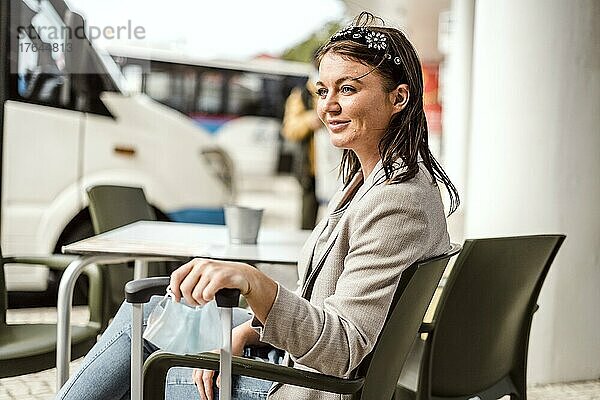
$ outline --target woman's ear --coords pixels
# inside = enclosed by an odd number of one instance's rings
[[[399,84],[391,93],[392,97],[392,101],[394,109],[394,114],[401,111],[405,108],[408,103],[410,97],[409,86],[406,84]]]

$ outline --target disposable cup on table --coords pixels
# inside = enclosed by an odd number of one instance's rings
[[[225,222],[228,230],[230,244],[256,244],[263,214],[263,209],[237,206],[227,206],[224,208],[225,216]]]

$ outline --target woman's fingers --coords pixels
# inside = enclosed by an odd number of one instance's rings
[[[213,400],[213,381],[214,371],[210,370],[204,370],[203,377],[202,375],[202,380],[204,385],[204,389],[207,399],[208,400]]]
[[[206,301],[210,301],[214,299],[217,292],[224,288],[232,288],[239,289],[242,295],[246,295],[250,290],[250,284],[244,270],[246,269],[247,265],[239,263],[234,264],[230,263],[225,268],[215,265],[214,269],[212,264],[208,266],[205,272],[207,278],[207,282],[202,284],[202,292],[201,297]]]
[[[210,283],[213,278],[213,274],[208,271],[209,268],[205,268],[202,275],[193,289],[191,296],[198,304],[203,304],[213,299],[209,298],[205,298],[204,294],[206,286]]]
[[[177,302],[183,297],[188,305],[194,306],[197,305],[202,305],[214,299],[215,294],[221,289],[226,288],[233,288],[240,289],[241,293],[245,295],[251,291],[248,270],[254,270],[249,265],[241,263],[225,262],[199,258],[193,260],[188,263],[183,265],[173,272],[170,281],[171,289]]]
[[[194,369],[192,375],[193,380],[196,385],[200,395],[201,400],[213,400],[213,383],[214,371],[210,370],[198,369]]]
[[[238,288],[243,293],[247,292],[246,288],[247,284],[240,283],[235,277],[227,277],[225,279],[217,273],[212,276],[197,290],[202,292],[199,296],[207,301],[209,301],[215,298],[217,292],[222,289],[227,287]]]
[[[217,271],[216,264],[213,260],[201,259],[193,259],[191,268],[187,272],[187,274],[179,284],[179,289],[182,297],[185,299],[186,303],[192,306],[202,305],[213,299],[203,296],[204,289],[209,282],[214,279],[215,274],[218,275],[215,271]],[[186,270],[182,269],[185,273]]]
[[[202,379],[202,370],[198,369],[193,369],[192,376],[193,381],[196,386],[200,396],[201,400],[207,400],[204,391],[204,387]]]
[[[187,276],[192,269],[194,264],[195,259],[176,269],[171,275],[170,280],[170,287],[172,292],[177,302],[181,299],[182,293],[181,295],[180,285]]]
[[[180,284],[179,288],[183,297],[188,305],[195,306],[195,305],[204,304],[196,301],[193,296],[193,292],[204,274],[203,274],[206,264],[204,260],[197,259],[199,260],[194,260],[192,267],[188,272],[187,275]]]

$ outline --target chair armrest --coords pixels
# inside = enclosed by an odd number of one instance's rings
[[[103,283],[100,268],[96,265],[92,264],[85,267],[83,272],[88,278],[89,283],[88,304],[90,314],[89,318],[91,322],[101,323],[102,319],[102,287]],[[52,254],[44,256],[32,256],[24,255],[2,257],[3,264],[42,265],[57,271],[64,271],[73,261],[77,260],[81,256],[71,255]]]
[[[6,256],[2,258],[3,262],[6,264],[19,264],[42,265],[46,266],[49,268],[57,270],[65,270],[72,261],[76,260],[78,256],[63,255],[55,254],[57,255],[37,256]]]
[[[241,375],[309,388],[343,394],[351,394],[360,390],[364,383],[364,378],[352,379],[346,379],[264,362],[233,356],[232,361],[232,374]],[[197,355],[178,355],[161,351],[152,354],[144,364],[144,400],[160,400],[164,399],[165,380],[169,369],[176,366],[207,369],[219,371],[219,354],[211,353],[204,353]]]
[[[127,302],[136,304],[148,302],[151,296],[156,295],[164,295],[170,282],[170,277],[153,277],[151,278],[147,278],[139,279],[127,282],[125,289],[125,297]]]

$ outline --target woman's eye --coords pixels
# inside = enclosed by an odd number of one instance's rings
[[[341,93],[346,94],[354,93],[355,91],[355,89],[351,86],[342,86],[340,90]]]
[[[322,98],[325,98],[327,94],[327,89],[323,88],[320,88],[316,90],[317,97],[318,96]]]

